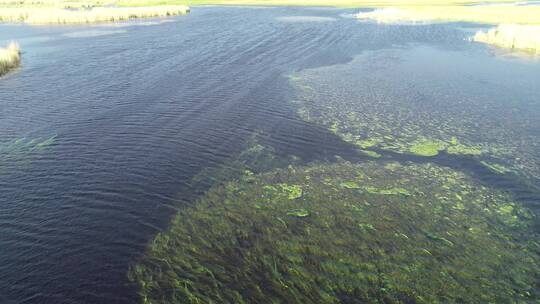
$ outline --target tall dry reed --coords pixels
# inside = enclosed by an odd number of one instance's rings
[[[489,44],[505,48],[521,50],[534,53],[535,54],[540,55],[540,26],[508,24],[502,24],[485,32],[481,31],[477,32],[473,39],[475,41]]]
[[[3,76],[11,70],[19,66],[20,64],[20,49],[18,44],[14,42],[10,42],[6,48],[0,48],[0,76]]]
[[[123,21],[136,18],[162,17],[183,14],[189,12],[189,7],[180,5],[174,6],[135,7],[96,7],[89,9],[71,9],[71,10],[59,8],[4,8],[0,9],[0,22],[18,22],[30,24],[75,24],[105,22],[110,22]]]
[[[356,15],[357,18],[373,20],[379,23],[420,23],[443,22],[469,22],[491,24],[495,25],[504,24],[540,25],[540,6],[412,6],[410,7],[399,7],[378,9],[368,12],[361,12]]]

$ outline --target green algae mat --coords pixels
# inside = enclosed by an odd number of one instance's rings
[[[389,162],[384,164],[372,162],[357,164],[342,161],[334,164],[317,164],[279,169],[256,175],[251,174],[213,187],[191,206],[181,209],[172,222],[168,231],[160,234],[150,243],[145,256],[130,270],[129,277],[139,285],[142,302],[147,303],[530,303],[539,297],[540,263],[538,255],[540,248],[537,238],[528,228],[536,219],[512,200],[510,196],[479,184],[463,173],[435,165]]]

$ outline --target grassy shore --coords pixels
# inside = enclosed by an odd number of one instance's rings
[[[11,70],[19,66],[20,64],[20,49],[18,43],[12,42],[5,48],[0,48],[0,76],[3,76]]]
[[[473,38],[474,41],[490,44],[504,48],[517,49],[528,51],[535,54],[540,55],[540,26],[514,25],[504,24],[506,25],[501,25],[486,32],[481,31],[476,34]]]
[[[80,24],[85,23],[108,22],[123,21],[136,18],[163,17],[184,14],[189,11],[189,7],[180,5],[175,6],[130,7],[132,8],[122,7],[95,7],[87,9],[77,9],[71,10],[53,7],[3,8],[0,11],[0,21],[5,22],[20,22],[30,24]]]
[[[367,20],[373,20],[379,23],[391,24],[392,23],[411,23],[416,24],[438,22],[467,22],[497,25],[496,28],[491,29],[487,32],[480,31],[474,36],[472,40],[505,48],[521,50],[538,54],[540,51],[540,6],[521,6],[507,5],[501,6],[495,5],[493,6],[414,6],[397,8],[397,7],[377,9],[370,12],[361,12],[357,14],[357,18]]]
[[[180,3],[188,5],[244,5],[248,6],[252,5],[259,6],[319,6],[342,7],[356,8],[367,7],[405,7],[426,5],[427,6],[458,5],[473,4],[481,1],[467,0],[384,0],[379,1],[369,0],[118,0],[117,5],[137,6],[158,5]],[[508,0],[488,0],[489,3],[502,3],[509,2]]]
[[[369,12],[362,12],[356,15],[360,19],[367,19],[374,20],[380,23],[418,23],[441,22],[471,22],[497,25],[505,23],[516,24],[540,25],[540,7],[528,6],[414,6],[403,8],[389,8],[379,9]]]
[[[485,1],[469,0],[384,0],[377,1],[373,0],[93,0],[85,1],[75,0],[71,1],[67,0],[0,0],[0,7],[5,6],[19,7],[23,6],[56,7],[106,6],[125,6],[123,7],[146,6],[175,5],[228,5],[291,6],[321,6],[344,7],[358,8],[363,7],[400,7],[423,6],[437,6],[460,5],[473,4],[479,2],[500,3],[511,2],[508,0],[489,0]]]

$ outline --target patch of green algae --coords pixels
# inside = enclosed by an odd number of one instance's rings
[[[409,152],[416,155],[429,157],[438,155],[440,151],[441,151],[445,150],[448,145],[447,144],[443,142],[426,140],[421,142],[415,143],[410,147]]]
[[[293,200],[301,197],[302,195],[302,187],[298,185],[290,185],[283,183],[278,185],[281,190],[281,191],[285,192],[289,200]]]
[[[381,189],[376,187],[370,186],[369,186],[364,189],[369,193],[373,194],[386,195],[404,195],[408,196],[411,195],[409,191],[403,188],[395,188]]]
[[[538,237],[527,228],[536,220],[504,194],[478,184],[462,173],[433,165],[388,163],[384,167],[377,163],[354,164],[343,162],[274,170],[263,174],[247,176],[213,187],[193,205],[180,210],[167,231],[158,235],[150,244],[143,259],[130,270],[129,277],[139,285],[141,298],[144,303],[533,303],[539,296],[540,265]]]

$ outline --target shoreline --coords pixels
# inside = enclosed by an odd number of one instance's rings
[[[521,51],[538,55],[540,54],[540,6],[501,6],[461,6],[431,7],[425,6],[401,8],[382,8],[367,12],[361,12],[355,15],[360,20],[367,20],[382,24],[407,24],[418,25],[434,23],[445,23],[460,22],[484,24],[495,26],[486,31],[480,30],[474,36],[470,37],[471,41],[487,44],[505,49]]]
[[[69,9],[54,7],[34,7],[4,8],[0,10],[0,23],[9,23],[37,25],[64,24],[87,24],[113,22],[124,21],[135,19],[166,17],[187,14],[190,10],[189,6],[180,5],[175,6],[160,6],[138,7],[96,7],[77,9]]]

